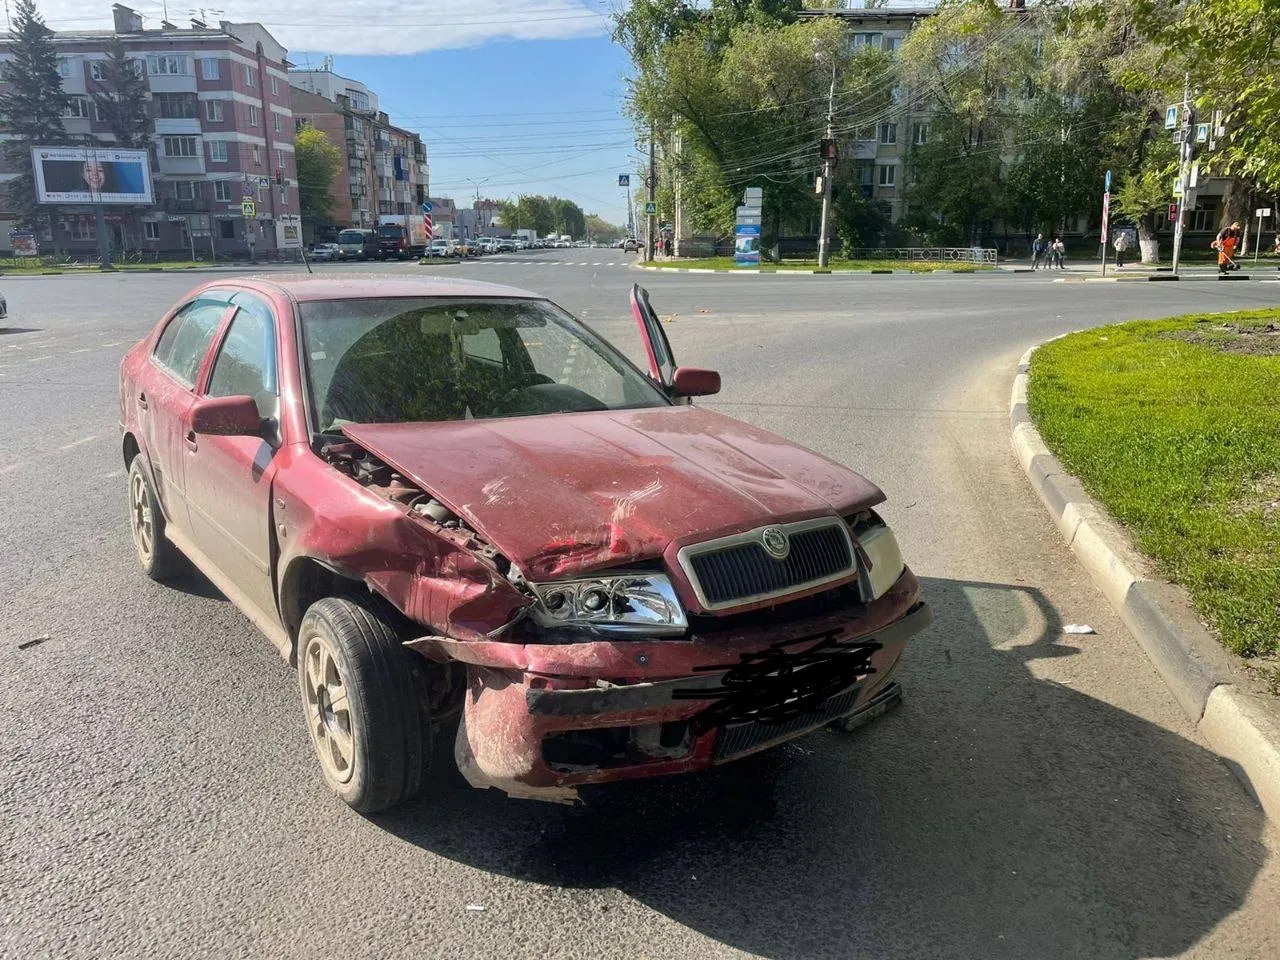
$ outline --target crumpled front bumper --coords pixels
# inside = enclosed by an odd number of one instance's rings
[[[907,569],[892,589],[874,603],[829,615],[771,625],[700,634],[689,640],[592,641],[566,644],[473,643],[429,636],[407,643],[428,657],[468,663],[468,690],[455,748],[459,769],[474,787],[498,787],[513,796],[570,802],[580,785],[698,770],[754,753],[866,708],[886,688],[908,639],[931,623],[930,609],[920,601],[917,578]],[[769,702],[779,670],[812,678],[815,693],[799,708]]]

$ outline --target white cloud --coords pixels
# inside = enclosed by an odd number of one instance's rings
[[[571,38],[603,34],[610,28],[604,4],[590,0],[527,0],[523,3],[483,0],[279,0],[269,4],[247,0],[223,0],[213,8],[205,8],[205,19],[212,27],[218,20],[259,22],[290,50],[353,55],[411,54],[440,49],[478,46],[491,41]],[[39,6],[50,27],[57,30],[110,28],[111,9],[106,0],[90,0],[101,5],[101,14],[86,15],[84,0],[40,0]],[[132,5],[145,17],[146,28],[158,28],[162,18],[162,3],[140,0]],[[169,3],[169,21],[185,27],[193,9],[175,0]]]

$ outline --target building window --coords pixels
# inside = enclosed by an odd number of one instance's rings
[[[307,118],[297,117],[294,119],[295,129],[295,133],[300,132],[306,127],[308,126],[308,122]]]
[[[282,133],[282,125],[281,116],[278,112],[272,111],[273,121],[273,129],[276,134]]]
[[[895,54],[899,52],[902,40],[902,37],[891,37],[885,36],[883,43],[883,48],[886,53]]]
[[[242,65],[243,69],[243,77],[244,85],[251,88],[255,87],[255,72],[254,68],[248,65]]]
[[[900,86],[894,86],[890,92],[891,102],[894,104],[901,104],[902,100],[902,92]]]
[[[879,165],[878,170],[878,182],[881,187],[886,187],[891,188],[896,186],[896,165]]]
[[[210,160],[213,162],[225,163],[228,159],[227,142],[220,140],[212,140],[208,142]]]
[[[855,51],[859,50],[865,46],[880,48],[882,45],[883,35],[880,33],[855,33],[852,37],[852,46]]]
[[[368,93],[350,88],[345,92],[353,109],[362,110],[370,110],[370,103]]]
[[[235,239],[235,224],[233,220],[224,219],[219,221],[219,230],[220,238],[226,240]]]
[[[60,77],[65,78],[71,78],[74,76],[75,64],[76,62],[70,58],[62,57],[57,58],[57,72]]]
[[[224,118],[223,109],[223,101],[219,100],[205,100],[205,106],[206,120],[209,122],[222,122]]]
[[[287,206],[288,202],[288,188],[283,185],[280,189],[280,194],[279,198],[281,206]]]
[[[233,202],[233,194],[232,181],[226,180],[218,180],[214,181],[215,191],[215,199],[219,201],[229,202]]]
[[[1217,212],[1216,205],[1208,204],[1190,211],[1189,223],[1186,228],[1192,231],[1211,231],[1215,229],[1217,222]]]
[[[147,70],[150,75],[186,75],[190,74],[188,57],[184,55],[170,55],[155,55],[147,57]]]
[[[90,76],[93,81],[104,81],[104,73],[105,61],[94,60],[90,62]]]
[[[896,144],[897,123],[881,123],[879,129],[879,142],[882,144]]]
[[[98,123],[109,123],[110,119],[103,110],[101,103],[95,99],[92,103],[93,115],[94,121]]]
[[[144,236],[146,240],[153,241],[158,241],[160,238],[160,223],[156,221],[144,221]]]
[[[279,96],[279,88],[278,79],[274,74],[270,74],[269,77],[270,92],[272,96]]]
[[[278,170],[283,171],[285,164],[285,152],[281,149],[276,149],[276,161]]]
[[[930,128],[930,124],[926,122],[918,122],[913,125],[913,143],[917,146],[924,146],[928,141]]]
[[[102,60],[90,62],[90,75],[93,80],[101,82],[107,80],[108,61]],[[145,75],[145,64],[143,60],[137,59],[131,59],[128,61],[131,65],[135,76],[140,79]]]
[[[174,186],[175,198],[179,200],[188,201],[198,199],[200,194],[198,181],[182,180],[174,181]]]
[[[198,115],[197,100],[192,95],[158,93],[153,95],[157,105],[157,113],[160,118],[167,119],[195,119]]]
[[[251,104],[249,107],[249,125],[253,127],[257,127],[261,125],[260,108]]]
[[[164,157],[175,158],[194,158],[198,156],[197,145],[197,138],[193,136],[164,136],[163,141]]]
[[[63,110],[62,115],[65,118],[74,118],[76,119],[89,117],[89,98],[81,96],[71,96],[68,100],[66,105]]]
[[[93,217],[76,217],[71,220],[70,226],[72,239],[79,241],[88,241],[96,239],[96,226]]]
[[[204,80],[216,80],[220,79],[220,71],[219,60],[215,58],[203,58],[201,61],[201,75]]]
[[[261,148],[257,145],[253,145],[252,152],[252,161],[255,166],[261,166]]]

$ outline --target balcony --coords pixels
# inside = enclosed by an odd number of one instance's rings
[[[209,201],[202,199],[196,199],[184,200],[172,198],[161,198],[160,207],[166,214],[181,215],[199,213],[208,213],[211,209]]]

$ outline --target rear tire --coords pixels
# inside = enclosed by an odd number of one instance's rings
[[[143,454],[139,453],[132,460],[128,474],[128,482],[131,534],[139,561],[146,575],[157,582],[163,582],[184,571],[184,559],[181,553],[165,536],[165,519],[150,481]]]
[[[307,726],[326,784],[352,808],[365,814],[385,810],[417,795],[425,782],[431,757],[432,731],[428,707],[428,664],[421,656],[403,647],[389,615],[379,611],[377,601],[329,597],[316,602],[305,613],[298,632],[298,675]]]

